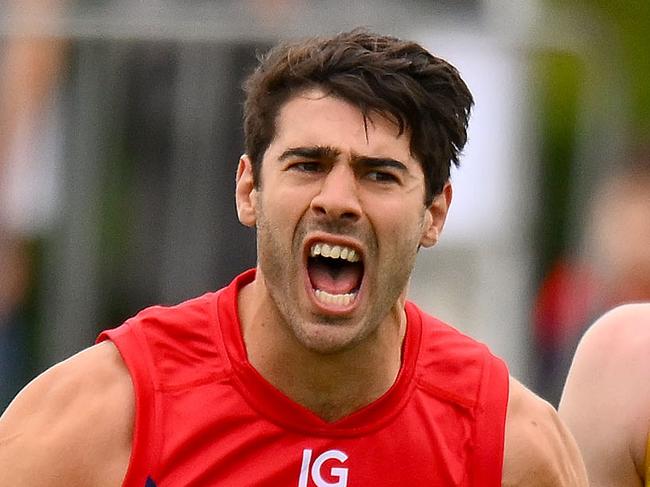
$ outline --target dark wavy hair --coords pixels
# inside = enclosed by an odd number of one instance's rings
[[[245,93],[244,118],[245,149],[253,164],[255,184],[259,184],[260,163],[275,134],[277,116],[281,108],[291,97],[311,88],[319,88],[358,107],[366,119],[371,113],[377,113],[396,123],[400,134],[406,132],[410,134],[410,150],[422,165],[426,183],[425,205],[430,205],[434,196],[440,193],[450,175],[451,164],[459,165],[459,156],[467,140],[467,127],[473,100],[471,93],[455,68],[444,60],[434,56],[417,43],[374,33],[360,29],[330,37],[317,37],[279,44],[260,58],[260,63],[244,84]]]

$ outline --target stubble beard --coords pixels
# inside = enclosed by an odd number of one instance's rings
[[[368,246],[366,262],[377,262],[373,282],[366,282],[366,301],[369,305],[363,316],[349,317],[340,317],[315,314],[300,307],[309,305],[300,301],[302,282],[302,245],[305,235],[312,229],[302,218],[298,224],[288,248],[275,235],[281,235],[281,230],[270,223],[260,205],[258,209],[257,228],[258,261],[274,310],[274,314],[302,347],[318,354],[333,354],[350,350],[375,335],[406,287],[414,265],[417,252],[417,242],[403,243],[389,261],[380,262],[376,237],[369,230],[364,239]],[[324,228],[319,225],[319,229],[332,233],[351,234],[340,229]]]
[[[265,216],[264,211],[258,208],[257,231],[258,261],[273,308],[273,314],[303,348],[319,354],[331,354],[353,347],[358,340],[344,338],[346,325],[350,326],[351,318],[322,315],[317,315],[304,307],[310,306],[300,294],[303,286],[302,251],[301,245],[308,231],[304,222],[300,221],[288,246],[275,237],[281,234],[281,230],[271,224]]]

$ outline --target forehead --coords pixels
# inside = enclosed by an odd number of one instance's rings
[[[293,96],[283,105],[278,114],[274,139],[269,150],[298,146],[328,146],[338,148],[341,154],[354,153],[364,155],[390,157],[406,162],[416,162],[410,151],[410,134],[407,130],[400,134],[397,124],[383,116],[373,112],[364,118],[362,111],[355,105],[338,97],[325,94],[322,90],[313,89]]]

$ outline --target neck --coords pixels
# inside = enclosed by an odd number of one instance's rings
[[[307,349],[298,342],[280,316],[268,295],[262,289],[258,280],[241,289],[238,297],[241,328],[249,362],[266,380],[294,401],[304,406],[326,421],[335,421],[371,403],[383,395],[394,383],[400,370],[402,343],[406,328],[406,321],[403,298],[399,300],[374,333],[352,348],[332,353],[324,354]]]

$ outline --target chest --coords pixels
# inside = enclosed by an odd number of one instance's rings
[[[161,419],[154,442],[159,444],[160,456],[149,472],[158,486],[295,486],[299,487],[410,486],[474,486],[470,478],[475,445],[472,413],[462,408],[455,408],[417,392],[398,413],[387,419],[343,427],[302,423],[302,418],[291,416],[290,410],[284,418],[268,417],[225,386],[199,398],[194,390],[192,394],[176,393],[173,400],[163,400]]]

